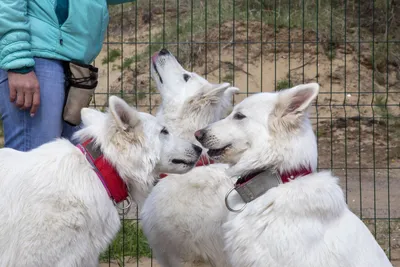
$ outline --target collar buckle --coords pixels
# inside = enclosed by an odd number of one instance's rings
[[[236,189],[234,186],[233,188],[231,188],[225,196],[225,204],[227,208],[229,211],[239,213],[245,209],[247,205],[247,203],[246,203],[239,209],[235,209],[231,208],[231,207],[228,201],[229,196],[232,192],[232,191]]]
[[[234,187],[228,191],[225,197],[225,204],[228,210],[239,213],[243,211],[246,207],[248,203],[259,197],[272,188],[277,186],[282,183],[282,181],[279,175],[275,173],[269,171],[265,171],[258,174],[252,178],[242,183],[236,183]],[[240,209],[233,209],[229,203],[228,198],[234,189],[245,203]],[[237,180],[241,179],[240,175]]]
[[[118,205],[125,202],[123,201],[119,203],[117,203],[113,198],[112,200],[114,205],[118,210],[118,214],[121,216],[126,216],[129,212],[131,208],[132,204],[132,198],[129,192],[128,193],[128,197],[124,200],[127,202],[127,206],[123,205],[123,207],[121,207]]]

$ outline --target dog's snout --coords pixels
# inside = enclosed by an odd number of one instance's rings
[[[205,136],[205,130],[203,129],[196,131],[195,134],[194,133],[196,139],[201,142],[204,138]]]
[[[196,152],[199,156],[202,152],[202,148],[201,147],[194,144],[193,143],[193,148]]]
[[[164,48],[160,50],[159,55],[166,55],[171,53],[165,48]]]

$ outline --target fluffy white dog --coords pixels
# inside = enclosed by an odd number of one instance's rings
[[[227,205],[232,211],[223,227],[226,251],[233,267],[385,267],[392,266],[385,254],[368,229],[348,208],[337,178],[327,171],[316,172],[317,158],[317,143],[306,110],[318,94],[319,84],[311,83],[274,93],[260,93],[247,98],[235,107],[232,113],[226,118],[196,132],[196,137],[204,147],[208,148],[208,154],[214,159],[229,163],[230,167],[227,171],[229,175],[239,177],[234,188],[226,198]]]
[[[169,134],[168,130],[151,115],[138,112],[118,97],[112,96],[109,100],[110,105],[109,112],[105,113],[90,109],[83,109],[81,113],[85,127],[76,134],[81,142],[77,147],[66,140],[58,139],[27,152],[20,152],[6,148],[0,150],[0,266],[9,267],[97,267],[99,254],[107,247],[120,228],[120,221],[118,211],[114,204],[123,201],[130,195],[136,203],[141,204],[153,185],[154,180],[160,172],[170,172],[183,173],[189,171],[199,159],[201,148]]]
[[[206,166],[198,167],[183,175],[169,175],[158,182],[145,202],[141,213],[142,227],[157,260],[164,267],[176,267],[183,266],[184,262],[204,261],[209,262],[214,266],[223,267],[228,266],[227,260],[224,256],[223,247],[222,224],[228,212],[224,204],[224,197],[226,193],[233,185],[235,181],[225,174],[226,164],[214,164]],[[212,84],[195,73],[184,70],[171,53],[164,49],[152,57],[153,64],[152,76],[162,97],[162,105],[159,110],[157,116],[173,133],[188,140],[196,142],[194,135],[195,131],[222,118],[228,109],[232,107],[232,95],[239,90],[234,87],[230,87],[228,83],[218,84]],[[207,164],[208,158],[202,158]]]

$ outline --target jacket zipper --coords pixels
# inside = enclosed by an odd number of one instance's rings
[[[62,47],[63,44],[63,39],[62,34],[61,25],[59,25],[59,42]]]

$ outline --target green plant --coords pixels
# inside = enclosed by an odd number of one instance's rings
[[[122,65],[122,68],[121,67],[121,66],[118,66],[118,69],[126,70],[124,69],[129,69],[131,68],[133,63],[138,62],[145,58],[145,54],[143,53],[141,54],[126,58],[125,57]]]
[[[131,220],[125,219],[122,223],[121,229],[112,243],[107,250],[100,255],[100,261],[108,261],[109,259],[116,260],[120,263],[127,257],[135,258],[138,257],[151,257],[151,250],[148,245],[145,237],[143,233],[136,220]]]
[[[293,87],[293,86],[292,82],[287,79],[282,79],[277,82],[276,91],[281,91],[279,90],[287,89]]]
[[[146,98],[147,94],[148,93],[144,92],[141,91],[137,93],[137,98],[138,100],[142,100]]]
[[[123,64],[122,63],[122,68],[123,70],[131,67],[131,64],[135,62],[135,58],[133,57],[128,57],[130,58],[125,58]]]
[[[234,77],[233,73],[226,73],[223,79],[223,82],[227,82],[232,84],[233,82]]]
[[[335,44],[331,43],[328,48],[328,49],[325,50],[325,53],[329,60],[332,60],[336,58],[337,51],[336,48]]]
[[[113,50],[109,51],[108,56],[106,56],[102,59],[102,63],[103,65],[108,63],[113,62],[119,57],[121,56],[121,53],[119,49],[111,49]]]
[[[388,113],[388,109],[386,103],[386,97],[382,95],[376,95],[374,101],[374,107],[375,107],[377,112],[381,117],[385,117],[389,115]]]

